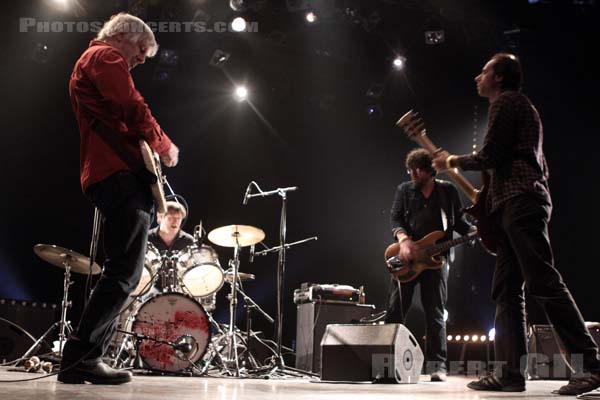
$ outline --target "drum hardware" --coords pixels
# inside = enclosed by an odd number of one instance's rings
[[[61,304],[61,316],[60,320],[56,322],[28,349],[22,357],[22,359],[27,359],[34,355],[41,345],[56,327],[59,331],[58,352],[58,356],[62,357],[63,347],[68,335],[73,331],[70,321],[67,320],[67,310],[73,303],[68,300],[69,288],[73,283],[71,280],[71,272],[86,274],[90,273],[94,275],[101,272],[100,266],[94,262],[90,262],[89,258],[71,250],[59,246],[44,244],[36,244],[33,249],[36,254],[41,258],[51,264],[64,269],[63,292],[63,298]]]
[[[126,329],[118,329],[122,334],[133,333],[143,336],[130,336],[136,341],[134,346],[135,356],[132,367],[174,373],[178,373],[190,367],[196,367],[195,363],[201,359],[206,351],[210,342],[211,333],[209,327],[209,317],[200,304],[193,298],[181,293],[160,293],[145,301],[127,320]],[[186,352],[187,345],[191,346],[191,350]],[[172,347],[173,343],[178,344],[180,347]]]
[[[252,257],[259,255],[263,255],[274,251],[278,251],[277,276],[277,315],[276,326],[277,348],[277,355],[272,358],[273,369],[268,373],[270,375],[276,372],[288,372],[293,375],[307,375],[305,371],[285,366],[282,355],[282,347],[283,311],[283,295],[286,257],[286,250],[294,245],[317,239],[316,236],[292,243],[286,243],[287,221],[287,193],[299,190],[297,186],[283,188],[279,188],[269,191],[262,191],[259,186],[255,181],[251,181],[248,186],[244,195],[243,204],[246,205],[249,199],[255,197],[265,197],[275,195],[281,196],[282,201],[280,215],[279,240],[279,246],[256,253],[252,252]],[[251,189],[254,184],[259,193],[252,194]]]
[[[211,242],[220,246],[234,248],[234,256],[229,262],[232,278],[230,281],[231,290],[228,296],[230,317],[228,329],[222,341],[228,349],[227,355],[224,359],[216,348],[215,356],[219,357],[223,363],[224,370],[221,373],[232,376],[240,377],[241,370],[238,355],[238,335],[235,330],[237,297],[237,293],[241,292],[239,276],[240,252],[242,247],[250,246],[263,240],[265,236],[264,232],[260,229],[251,226],[241,225],[230,225],[214,229],[208,234],[208,238]],[[247,298],[255,304],[249,297],[244,294],[244,298]]]

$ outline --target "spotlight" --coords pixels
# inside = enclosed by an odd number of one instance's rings
[[[235,90],[235,96],[236,100],[241,102],[242,101],[246,100],[248,95],[248,91],[246,87],[242,86],[238,86]]]
[[[489,341],[493,341],[495,338],[495,332],[496,334],[495,328],[493,328],[489,330],[488,335]]]
[[[448,341],[452,341],[453,337],[452,335],[448,335],[447,338]]]
[[[317,16],[314,12],[310,11],[305,14],[305,18],[308,23],[313,23],[317,21]]]
[[[376,98],[374,99],[380,98],[384,90],[384,88],[383,84],[379,83],[371,83],[369,87],[366,92],[367,97]]]
[[[454,338],[454,340],[458,341],[462,338],[461,337],[460,335],[456,335]]]
[[[399,70],[404,68],[406,62],[406,58],[401,56],[397,56],[393,61],[393,67]]]
[[[235,17],[231,23],[231,27],[233,31],[237,32],[241,32],[245,31],[246,27],[246,20],[242,17]]]
[[[372,105],[368,105],[366,109],[367,113],[370,118],[378,118],[382,116],[383,112],[380,105],[378,104],[370,104]]]
[[[476,335],[472,335],[471,338],[471,339],[473,342],[477,342],[479,339],[480,338]]]
[[[480,341],[484,342],[487,339],[485,335],[481,335],[480,337]]]
[[[217,67],[221,67],[227,62],[230,57],[230,54],[223,51],[219,49],[217,49],[213,54],[209,63],[211,65]]]
[[[39,64],[46,64],[49,60],[53,52],[53,49],[47,45],[42,43],[37,43],[32,50],[30,54],[31,60]]]
[[[469,336],[467,335],[465,335],[462,337],[463,341],[468,341],[469,340]]]
[[[449,315],[448,311],[445,309],[444,308],[443,317],[443,321],[446,322],[448,321]]]

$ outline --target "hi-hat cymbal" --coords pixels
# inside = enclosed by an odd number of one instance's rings
[[[265,233],[260,229],[252,226],[242,225],[230,225],[216,228],[209,232],[208,239],[215,244],[224,247],[234,247],[238,245],[242,247],[250,246],[260,242],[265,238]]]
[[[246,281],[255,280],[255,276],[256,275],[247,273],[239,272],[238,270],[238,276],[240,281]],[[229,270],[228,270],[225,275],[225,279],[226,278],[228,282],[232,282],[233,278],[233,271]]]
[[[34,251],[39,257],[53,265],[64,268],[66,260],[67,261],[71,271],[78,273],[87,274],[89,271],[89,267],[90,259],[74,251],[54,245],[44,244],[36,244],[34,247]],[[92,274],[97,274],[101,272],[100,266],[94,262],[92,269]]]

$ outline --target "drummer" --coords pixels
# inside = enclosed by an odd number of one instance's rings
[[[158,226],[149,231],[148,240],[151,243],[159,250],[161,254],[166,251],[168,255],[184,249],[188,246],[194,244],[194,240],[193,236],[184,231],[181,227],[182,221],[187,217],[187,211],[183,205],[174,201],[167,201],[167,209],[166,213],[158,213],[157,218]]]

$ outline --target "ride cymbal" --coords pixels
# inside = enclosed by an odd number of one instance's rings
[[[44,260],[53,265],[61,268],[65,268],[65,263],[68,263],[71,271],[77,273],[85,274],[89,273],[89,266],[90,260],[89,258],[69,249],[68,249],[54,245],[44,244],[36,244],[33,249],[36,254],[37,255]],[[101,268],[95,261],[92,267],[92,274],[98,274],[101,272]]]

